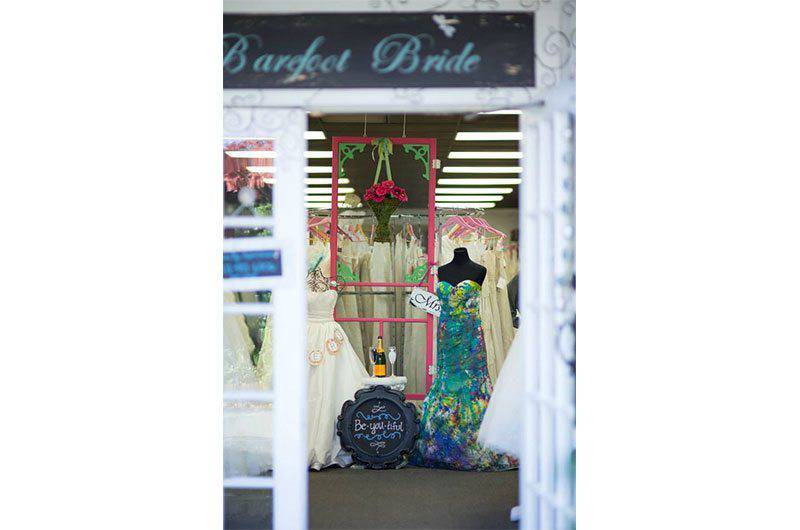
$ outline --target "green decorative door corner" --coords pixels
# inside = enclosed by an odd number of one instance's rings
[[[338,163],[339,173],[338,177],[342,178],[346,176],[345,169],[345,162],[355,158],[356,153],[362,153],[365,151],[366,143],[338,143]]]
[[[414,160],[422,161],[423,169],[422,178],[426,180],[430,180],[430,146],[426,144],[403,144],[404,152],[413,154]]]

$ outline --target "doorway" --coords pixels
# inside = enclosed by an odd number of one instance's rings
[[[566,147],[563,141],[556,142],[557,146],[539,128],[542,123],[554,123],[558,118],[543,120],[540,110],[525,123],[536,124],[532,134],[536,141],[523,141],[527,133],[520,130],[519,120],[525,118],[519,109],[502,110],[503,111],[483,114],[479,112],[432,115],[392,114],[337,114],[313,112],[308,114],[304,132],[295,135],[307,139],[308,145],[288,138],[283,144],[294,149],[294,171],[302,174],[307,189],[303,199],[307,207],[324,210],[324,183],[314,180],[327,178],[323,173],[308,173],[331,165],[330,160],[324,158],[329,152],[332,157],[331,141],[334,136],[363,136],[365,125],[370,136],[387,136],[405,134],[409,136],[434,138],[439,146],[439,158],[442,170],[436,187],[437,203],[453,203],[462,208],[473,208],[491,220],[490,225],[496,225],[507,237],[507,245],[511,247],[516,243],[517,265],[524,255],[527,262],[537,264],[532,268],[536,274],[551,274],[547,281],[535,277],[528,294],[535,296],[535,290],[547,283],[555,272],[555,268],[547,269],[547,263],[539,264],[540,250],[551,243],[555,244],[558,238],[550,236],[542,247],[520,245],[518,241],[526,229],[522,224],[543,212],[551,216],[550,221],[534,224],[538,229],[528,231],[538,235],[537,246],[543,239],[544,231],[555,230],[558,223],[562,235],[568,234],[573,208],[563,220],[552,216],[554,209],[541,209],[539,201],[556,200],[555,187],[565,190],[564,200],[571,200],[571,189],[561,184],[555,186],[555,179],[569,180],[569,156],[565,168],[556,168],[552,160],[565,157],[552,154],[542,157],[544,151]],[[286,456],[287,461],[293,462],[294,478],[287,482],[293,490],[295,507],[299,508],[303,499],[297,500],[297,494],[305,494],[305,487],[309,492],[309,522],[312,528],[337,528],[336,506],[342,506],[341,516],[350,516],[351,527],[356,523],[359,514],[354,507],[363,506],[365,521],[370,517],[369,504],[362,492],[374,490],[372,480],[395,482],[395,486],[386,490],[404,493],[381,497],[381,502],[401,508],[394,516],[393,527],[397,527],[404,514],[416,513],[417,518],[407,518],[415,528],[424,527],[423,519],[435,513],[435,507],[426,512],[424,498],[428,504],[442,502],[433,493],[445,491],[458,491],[469,483],[463,472],[457,472],[452,487],[447,485],[447,473],[417,468],[408,468],[396,471],[372,472],[368,470],[330,469],[310,473],[310,485],[304,485],[306,475],[305,456],[297,445],[287,446],[287,455],[277,451],[278,439],[285,429],[276,429],[274,439],[275,480],[270,484],[276,490],[275,511],[268,510],[273,500],[271,496],[257,493],[257,484],[233,484],[227,491],[226,526],[231,528],[254,527],[268,527],[269,519],[274,519],[276,528],[281,527],[277,510],[281,496],[279,492],[284,481],[278,475],[279,461]],[[514,527],[497,524],[517,525],[508,519],[508,510],[515,504],[514,499],[521,499],[524,513],[530,513],[536,524],[547,522],[548,512],[560,521],[559,528],[567,528],[574,519],[574,511],[570,512],[570,506],[574,506],[574,495],[569,485],[570,469],[560,464],[572,449],[574,408],[570,409],[569,384],[564,385],[562,379],[573,376],[552,362],[553,356],[564,357],[561,352],[545,350],[551,361],[529,363],[525,373],[540,374],[542,369],[559,372],[541,378],[541,389],[558,391],[559,404],[551,397],[549,401],[543,400],[544,394],[534,394],[525,414],[538,430],[525,429],[526,436],[557,436],[559,441],[550,447],[540,444],[542,452],[533,455],[534,464],[517,472],[497,473],[497,486],[492,490],[496,495],[496,509],[480,513],[495,513],[494,527]],[[269,113],[272,109],[233,108],[228,110],[246,119],[235,120],[235,124],[250,123],[236,133],[229,130],[225,136],[247,140],[263,140],[271,135],[260,125],[276,121],[254,120],[259,113]],[[527,172],[523,167],[532,168],[530,162],[523,159],[528,156],[540,162],[535,166],[537,182],[546,187],[544,195],[537,187],[531,193],[532,197],[526,200],[521,184]],[[348,176],[354,179],[350,182],[339,183],[345,190],[361,190],[365,187],[364,178],[371,179],[373,174],[355,165]],[[539,305],[537,301],[526,303],[535,319],[530,319],[534,334],[552,324],[542,312],[536,312]],[[452,520],[453,527],[462,527],[472,520],[487,524],[480,516],[464,509],[465,518]],[[503,133],[512,133],[508,139],[498,139],[490,134],[479,140],[465,140],[471,136],[459,133]],[[552,482],[545,482],[543,470],[558,464],[562,466]],[[345,218],[360,210],[357,203],[342,209]],[[553,489],[554,495],[545,496],[538,486],[540,482]],[[305,385],[294,378],[294,400],[300,399],[298,390]],[[301,414],[300,404],[295,401],[289,404],[294,415]],[[298,511],[290,515],[293,524],[304,524],[298,518]],[[252,144],[256,151],[271,151],[263,145]],[[439,516],[431,520],[432,524],[447,525]],[[270,398],[279,401],[278,389],[274,388]],[[426,495],[426,489],[419,487],[420,482],[434,489]],[[416,475],[427,473],[436,479],[427,480]],[[403,342],[397,338],[405,334],[394,331],[393,341]],[[528,205],[529,214],[523,213],[519,203]],[[304,225],[301,238],[305,241],[309,235]],[[455,495],[452,497],[468,501],[469,495]],[[545,403],[553,403],[552,412],[546,412]],[[480,507],[482,503],[468,502],[465,506]],[[499,158],[487,158],[486,153],[498,153]],[[280,190],[278,174],[272,182]],[[568,295],[568,289],[559,288],[560,295]],[[235,304],[246,304],[239,294]],[[442,208],[443,212],[462,213],[450,210],[449,206]],[[571,272],[562,265],[559,271],[566,274]],[[277,364],[272,368],[275,375],[280,373]],[[273,303],[273,311],[281,303],[276,299]],[[485,192],[477,193],[482,189],[491,189],[493,193]],[[283,376],[276,376],[274,381],[285,380]],[[279,168],[264,173],[280,173]],[[251,305],[247,309],[251,311],[260,309]],[[271,478],[273,472],[269,471],[263,475]],[[408,509],[411,502],[418,509]],[[548,430],[545,425],[559,426]],[[299,160],[296,154],[302,151],[303,155]],[[540,409],[551,416],[540,415]],[[395,474],[398,479],[390,479],[390,474]],[[398,160],[398,168],[403,166],[402,160]],[[574,240],[574,233],[565,238]],[[520,476],[537,477],[525,480]],[[442,196],[448,196],[447,200],[439,201]],[[563,340],[569,346],[569,336]],[[470,167],[468,172],[458,168]],[[457,202],[452,200],[453,196],[461,199]],[[546,526],[524,526],[530,528],[537,528]],[[549,165],[543,162],[549,156]],[[562,138],[569,140],[567,132]],[[564,411],[566,415],[559,415],[558,411]],[[419,194],[411,192],[418,200]],[[474,203],[484,203],[475,208]],[[557,177],[554,170],[561,171]],[[485,171],[481,168],[496,168]],[[426,383],[423,392],[429,389]],[[486,179],[507,179],[491,181]],[[300,461],[304,463],[301,471]],[[526,292],[523,285],[520,290]],[[534,384],[539,385],[538,378]]]

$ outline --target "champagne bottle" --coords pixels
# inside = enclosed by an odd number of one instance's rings
[[[374,370],[375,371],[374,376],[377,377],[386,377],[387,373],[386,368],[386,356],[384,352],[382,340],[382,336],[378,336],[377,345],[375,350],[376,352],[376,358]]]

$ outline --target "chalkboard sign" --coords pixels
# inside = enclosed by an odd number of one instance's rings
[[[252,250],[254,251],[225,252],[223,256],[223,278],[251,278],[256,277],[281,276],[281,260],[280,251],[274,250]]]
[[[415,441],[419,433],[419,419],[414,405],[405,401],[405,396],[401,392],[379,385],[357,391],[354,400],[348,400],[343,406],[337,422],[337,431],[343,448],[352,454],[354,461],[372,469],[393,468],[400,464],[413,449]]]
[[[381,14],[371,13],[279,15],[251,15],[231,14],[223,16],[223,88],[324,88],[397,87],[534,87],[534,13],[442,13],[402,13]]]

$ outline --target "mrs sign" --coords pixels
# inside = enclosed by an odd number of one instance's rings
[[[343,448],[351,454],[355,462],[372,469],[394,468],[401,464],[412,450],[419,433],[419,420],[414,405],[406,402],[402,393],[380,385],[360,390],[355,395],[355,400],[349,400],[342,406],[342,413],[338,416],[337,431]]]

